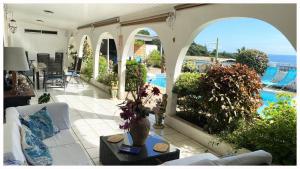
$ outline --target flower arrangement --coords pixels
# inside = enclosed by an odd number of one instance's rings
[[[145,85],[141,83],[135,92],[137,93],[133,95],[133,100],[129,100],[125,101],[125,105],[123,105],[119,106],[122,111],[119,116],[124,120],[124,124],[119,125],[120,128],[125,130],[129,130],[131,125],[142,118],[144,118],[149,115],[149,109],[145,108],[145,104],[149,103],[159,96],[161,92],[160,91],[157,87],[151,87],[149,83]]]

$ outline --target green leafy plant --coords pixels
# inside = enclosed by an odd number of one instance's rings
[[[146,66],[143,64],[139,63],[134,60],[128,60],[126,63],[126,75],[125,82],[126,80],[125,89],[127,91],[135,91],[137,87],[136,85],[140,84],[139,83],[139,79],[142,79],[144,84],[146,82],[147,74]],[[140,76],[142,77],[137,77]],[[137,73],[138,72],[140,73]]]
[[[236,55],[236,62],[238,63],[245,64],[250,68],[254,69],[258,74],[262,75],[265,71],[268,65],[268,58],[267,54],[258,50],[254,49],[249,49],[241,48],[243,49],[239,49],[239,51]]]
[[[197,91],[198,85],[201,75],[200,73],[195,73],[185,72],[187,73],[182,73],[176,81],[174,86],[173,88],[173,92],[177,94],[178,94],[179,97],[184,96],[190,95],[194,95],[198,93]]]
[[[81,73],[85,75],[88,79],[89,81],[92,78],[93,74],[93,55],[92,57],[93,52],[91,47],[89,43],[88,44],[88,40],[86,36],[83,46],[83,58],[82,56],[83,62],[83,66],[81,70]]]
[[[206,124],[206,120],[204,116],[198,113],[201,111],[200,103],[199,105],[200,98],[198,95],[198,88],[200,77],[204,75],[203,74],[186,72],[187,73],[182,73],[176,81],[176,82],[173,88],[173,93],[177,93],[177,110],[179,110],[175,113],[180,117],[201,127],[205,124]]]
[[[86,58],[84,63],[84,67],[82,68],[81,73],[85,75],[88,79],[89,81],[93,76],[93,59],[91,58]]]
[[[99,75],[103,75],[107,74],[108,65],[107,62],[107,58],[106,60],[105,56],[100,56],[99,59],[99,70],[98,68],[99,72]]]
[[[236,64],[231,66],[223,66],[218,64],[214,64],[208,71],[205,76],[201,76],[198,88],[198,93],[197,94],[200,98],[199,103],[201,108],[207,119],[207,126],[204,128],[211,133],[218,133],[225,130],[232,131],[237,127],[239,119],[240,120],[250,121],[256,114],[257,109],[261,104],[261,99],[259,93],[259,91],[262,87],[258,74],[253,70],[248,68],[248,66],[240,64]]]
[[[136,86],[137,83],[140,78],[138,77],[136,72],[139,71],[140,71],[141,78],[143,81],[144,84],[146,82],[147,74],[147,70],[145,65],[141,63],[139,63],[135,60],[127,60],[126,65],[126,76],[125,80],[126,82],[125,87],[126,91],[135,90]],[[117,75],[118,73],[118,66],[117,64],[113,66],[113,72]],[[115,77],[117,78],[117,76]]]
[[[38,100],[38,104],[41,104],[46,103],[50,101],[50,93],[45,93],[39,97]]]
[[[206,46],[203,46],[194,42],[193,41],[189,48],[187,52],[187,55],[190,56],[205,56],[209,55],[208,51]]]
[[[138,34],[147,35],[150,35],[150,32],[147,30],[143,30],[145,29],[138,31],[137,35]]]
[[[262,111],[264,118],[256,118],[251,122],[247,122],[241,121],[238,127],[234,132],[230,133],[223,133],[222,138],[227,141],[236,145],[238,148],[243,147],[253,151],[257,150],[262,149],[272,154],[273,158],[272,160],[274,164],[289,165],[296,165],[296,141],[296,107],[294,103],[291,98],[291,95],[283,94],[279,94],[277,97],[278,102],[272,103]]]
[[[188,60],[184,61],[182,68],[182,72],[197,72],[197,68],[195,62],[191,60]]]
[[[118,83],[118,79],[117,74],[116,74],[112,72],[109,73],[108,73],[101,75],[99,73],[97,80],[99,82],[104,84],[108,86],[112,86]]]
[[[145,44],[146,43],[142,40],[135,40],[134,43],[134,45],[139,47]]]
[[[162,56],[161,58],[160,53],[158,50],[154,50],[149,54],[149,58],[147,60],[147,65],[149,66],[151,66],[159,68],[161,67]]]

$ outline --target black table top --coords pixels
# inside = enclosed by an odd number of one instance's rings
[[[144,146],[141,147],[141,149],[140,153],[136,155],[120,152],[119,153],[119,148],[122,144],[131,145],[132,145],[132,139],[129,133],[125,133],[127,134],[124,134],[124,140],[118,143],[111,143],[107,141],[107,140],[109,136],[101,136],[100,138],[109,148],[120,161],[137,161],[149,158],[153,158],[172,153],[179,153],[179,149],[178,149],[164,140],[160,136],[156,135],[149,135]],[[168,151],[163,153],[157,152],[153,150],[154,145],[158,143],[166,143],[170,145]]]

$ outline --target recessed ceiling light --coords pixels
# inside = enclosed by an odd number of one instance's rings
[[[45,21],[39,19],[35,21],[41,22],[43,22]]]
[[[45,13],[50,14],[54,14],[54,12],[49,10],[43,10]]]

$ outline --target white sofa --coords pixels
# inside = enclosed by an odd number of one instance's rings
[[[60,129],[59,133],[52,137],[44,140],[43,141],[48,147],[51,155],[53,159],[53,165],[92,165],[91,161],[83,147],[79,144],[79,140],[77,138],[70,129],[70,123],[69,116],[68,105],[64,103],[49,103],[51,104],[30,105],[26,106],[12,107],[6,109],[6,122],[4,125],[4,161],[9,160],[14,160],[21,161],[26,163],[25,157],[23,153],[21,147],[20,138],[20,128],[21,124],[19,120],[19,114],[29,114],[34,113],[41,109],[42,107],[46,106],[54,124]]]
[[[272,156],[271,154],[267,152],[262,150],[258,150],[253,152],[241,154],[239,155],[220,158],[210,153],[205,153],[189,157],[179,159],[166,162],[161,165],[164,165],[168,166],[179,165],[270,165],[272,162]]]

